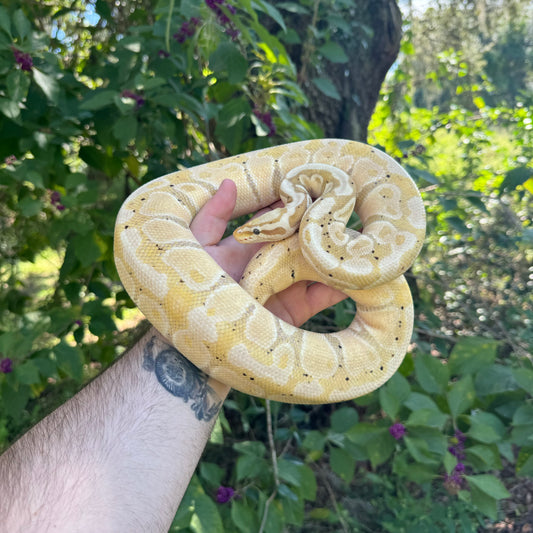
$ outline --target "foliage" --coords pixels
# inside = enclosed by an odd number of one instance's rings
[[[428,243],[409,278],[418,310],[413,345],[400,370],[383,388],[363,398],[333,406],[305,407],[265,402],[236,393],[226,402],[208,448],[175,519],[172,531],[409,531],[472,531],[499,516],[499,501],[510,496],[499,474],[509,464],[517,477],[533,476],[533,382],[530,286],[527,276],[531,258],[531,216],[533,124],[530,90],[511,91],[501,68],[519,35],[502,30],[488,52],[471,57],[466,49],[420,50],[414,23],[372,121],[370,140],[401,160],[422,189],[428,212]],[[277,143],[320,136],[320,129],[299,117],[305,98],[284,45],[299,32],[286,26],[284,13],[294,13],[298,4],[237,1],[178,2],[174,0],[114,2],[4,2],[0,2],[0,208],[0,446],[4,446],[112,361],[131,340],[126,328],[138,320],[131,301],[121,288],[112,259],[113,218],[126,195],[139,185],[171,170]],[[304,36],[310,56],[343,62],[343,51],[332,39],[336,10],[317,34]],[[345,301],[308,324],[308,328],[346,327],[356,310]],[[421,54],[435,61],[421,79],[418,68]],[[286,30],[275,36],[267,30],[271,20]],[[320,85],[328,93],[327,69]]]

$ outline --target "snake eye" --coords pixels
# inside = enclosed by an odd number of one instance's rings
[[[259,235],[261,232],[259,228],[255,228],[254,227],[253,232],[255,235]]]

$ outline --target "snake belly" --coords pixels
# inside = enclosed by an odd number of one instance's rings
[[[404,169],[389,156],[367,144],[337,139],[321,139],[281,145],[223,159],[163,176],[143,185],[128,197],[118,213],[115,231],[115,262],[123,285],[138,307],[161,334],[195,365],[214,378],[238,390],[259,397],[293,403],[326,403],[346,400],[369,393],[389,379],[398,368],[408,348],[413,328],[413,303],[404,274],[419,253],[425,234],[425,211],[418,189]],[[249,264],[239,285],[205,252],[190,230],[191,221],[227,177],[237,185],[237,202],[233,217],[257,211],[282,198],[286,206],[246,224],[234,234],[243,242],[261,239],[268,242]],[[300,279],[323,282],[341,290],[356,302],[357,311],[352,324],[343,331],[324,334],[302,330],[279,319],[262,305],[273,294]],[[354,209],[363,225],[360,233],[344,226]]]

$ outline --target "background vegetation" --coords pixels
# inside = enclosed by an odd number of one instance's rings
[[[210,532],[349,531],[521,531],[533,522],[533,398],[531,267],[532,262],[533,124],[533,12],[529,2],[518,0],[442,0],[420,13],[414,1],[405,6],[403,24],[395,1],[335,0],[274,1],[212,0],[189,2],[174,0],[0,0],[0,448],[4,447],[113,361],[132,341],[139,316],[118,280],[112,257],[113,218],[125,197],[139,185],[171,170],[269,145],[322,136],[344,136],[379,145],[405,165],[421,189],[428,212],[428,242],[409,276],[417,311],[413,344],[399,372],[377,392],[344,404],[308,407],[265,402],[233,392],[226,402],[203,459],[175,519],[172,531]],[[353,318],[354,306],[344,302],[307,324],[319,330],[344,328]]]

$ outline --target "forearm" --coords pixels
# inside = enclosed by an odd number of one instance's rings
[[[111,532],[126,531],[166,532],[197,464],[228,388],[209,378],[194,368],[152,330],[119,361],[68,402],[46,418],[25,435],[0,457],[0,520],[6,532],[87,531]]]

